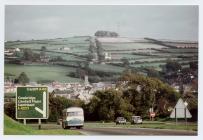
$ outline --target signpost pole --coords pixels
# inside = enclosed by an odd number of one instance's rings
[[[177,113],[176,115],[177,111],[175,107],[175,117],[176,123],[175,123],[177,126]]]
[[[149,118],[151,122],[151,114],[149,112]]]
[[[41,119],[38,119],[38,125],[39,123],[38,128],[40,131],[41,129]]]
[[[26,119],[23,119],[23,124],[26,125]]]
[[[186,111],[186,107],[184,108],[185,120],[185,124],[187,127],[187,120]]]

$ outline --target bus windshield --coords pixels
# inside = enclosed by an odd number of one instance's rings
[[[67,116],[82,116],[83,115],[82,112],[67,112]]]

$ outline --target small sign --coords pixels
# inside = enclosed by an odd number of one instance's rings
[[[156,112],[150,112],[150,117],[153,117],[154,118],[156,114],[154,113]]]
[[[48,88],[46,87],[17,87],[16,104],[16,118],[19,119],[47,119],[48,117]]]
[[[188,109],[186,105],[181,98],[180,98],[177,103],[175,107],[173,109],[170,115],[170,118],[191,118],[192,116]]]

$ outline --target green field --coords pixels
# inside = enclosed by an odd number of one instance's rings
[[[130,128],[146,128],[163,129],[167,129],[184,130],[190,130],[197,131],[197,123],[191,123],[186,126],[184,123],[180,123],[176,125],[174,122],[168,122],[152,121],[154,122],[150,121],[143,121],[143,124],[139,124],[131,125],[129,122],[125,125],[116,125],[116,124],[112,122],[113,123],[105,123],[93,122],[85,123],[84,127],[95,128],[113,127]]]
[[[135,55],[128,53],[130,54],[112,54],[112,59],[120,59],[125,58],[129,60],[136,60],[146,58],[150,59],[149,58],[148,56],[136,55]]]
[[[123,50],[138,49],[144,49],[155,48],[157,49],[166,48],[165,46],[157,45],[158,44],[146,43],[102,43],[102,48],[105,50]]]
[[[22,124],[15,121],[9,117],[5,115],[4,116],[4,134],[7,135],[80,135],[81,133],[76,130],[67,130],[59,129],[43,130],[37,130],[33,128],[30,126],[26,126]]]
[[[189,49],[185,48],[181,49],[179,48],[175,49],[169,48],[171,49],[162,49],[172,53],[198,53],[198,49],[190,49],[192,48]]]
[[[82,59],[77,57],[76,57],[72,55],[62,53],[50,52],[48,52],[44,53],[52,58],[59,57],[59,56],[63,58],[64,60],[69,61],[79,61]],[[40,53],[40,51],[35,51],[36,53]]]
[[[21,72],[25,72],[29,78],[31,80],[29,81],[36,82],[42,80],[47,80],[63,82],[76,82],[80,81],[80,80],[76,78],[72,78],[65,75],[69,74],[71,72],[75,72],[75,68],[68,67],[62,66],[44,65],[21,65],[9,64],[5,64],[5,71],[3,72],[13,74],[17,77]]]
[[[125,68],[121,66],[117,66],[107,65],[108,62],[118,64],[118,63],[122,64],[123,63],[122,59],[124,58],[128,59],[131,67],[138,68],[142,69],[152,67],[159,71],[162,69],[159,65],[165,65],[168,59],[175,60],[179,62],[180,64],[184,63],[188,63],[191,61],[198,61],[198,48],[170,48],[165,46],[147,42],[141,42],[125,43],[113,42],[109,43],[101,42],[101,47],[109,53],[111,54],[112,60],[109,59],[106,64],[90,64],[90,68],[95,71],[112,72],[121,73]],[[56,62],[67,66],[78,66],[78,61],[82,62],[87,61],[87,56],[90,54],[89,49],[91,36],[74,36],[74,37],[39,40],[22,41],[8,42],[5,43],[5,48],[13,47],[24,48],[31,48],[34,52],[39,53],[42,46],[45,46],[47,49],[46,55],[50,56],[50,58],[54,58],[58,56],[62,57],[66,62]],[[5,72],[8,73],[15,74],[17,77],[23,70],[27,73],[31,81],[48,80],[56,80],[62,82],[75,82],[79,79],[65,76],[71,72],[75,72],[75,68],[64,67],[56,66],[25,66],[9,65],[5,64]],[[85,57],[78,57],[73,54],[79,55],[83,55]],[[71,54],[64,54],[66,53],[73,53]]]
[[[115,72],[120,73],[124,71],[126,69],[124,67],[114,66],[106,64],[90,64],[89,67],[93,70],[98,71],[111,72]]]
[[[42,46],[44,46],[49,50],[57,50],[57,49],[62,47],[79,48],[87,47],[89,46],[89,42],[86,40],[90,37],[70,37],[68,38],[54,39],[38,40],[23,41],[19,42],[6,42],[5,45],[6,48],[24,48],[37,49],[41,49]]]

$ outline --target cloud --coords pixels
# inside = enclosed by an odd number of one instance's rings
[[[106,30],[117,31],[121,36],[138,37],[147,37],[160,38],[173,39],[194,40],[198,40],[198,6],[129,6],[36,6],[23,6],[17,5],[15,6],[6,6],[5,15],[6,19],[5,36],[6,40],[17,40],[38,39],[45,38],[66,37],[74,35],[93,35],[96,31],[101,29]]]

